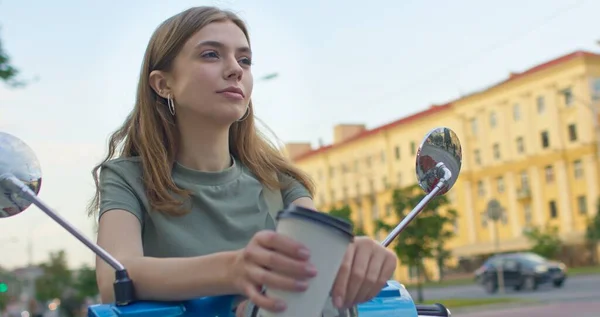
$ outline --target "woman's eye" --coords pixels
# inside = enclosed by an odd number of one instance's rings
[[[201,55],[202,57],[207,58],[217,58],[219,57],[217,53],[212,51],[208,52],[206,52]]]
[[[239,62],[245,65],[250,66],[252,65],[252,62],[250,58],[245,58],[247,57],[240,59],[240,61]]]

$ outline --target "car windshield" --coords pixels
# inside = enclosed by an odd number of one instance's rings
[[[526,253],[521,255],[521,257],[525,260],[534,263],[543,263],[547,262],[547,259],[539,255],[532,253]]]

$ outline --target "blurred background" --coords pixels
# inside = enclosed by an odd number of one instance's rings
[[[92,167],[104,156],[108,137],[132,110],[142,57],[150,35],[161,21],[194,5],[213,5],[234,10],[248,22],[254,54],[254,104],[263,128],[291,159],[317,182],[316,203],[319,209],[353,221],[358,232],[379,239],[408,212],[399,207],[416,199],[415,152],[424,135],[437,125],[453,128],[462,143],[463,171],[452,191],[432,203],[394,245],[400,262],[395,278],[407,286],[416,302],[440,302],[451,308],[455,316],[501,316],[511,313],[524,316],[549,316],[549,312],[580,316],[600,310],[593,300],[600,297],[600,204],[600,129],[598,111],[600,104],[600,2],[592,0],[418,1],[191,1],[81,1],[1,0],[0,5],[0,130],[18,136],[32,147],[40,160],[45,182],[39,196],[90,238],[95,239],[95,219],[88,218],[84,208],[93,195]],[[86,305],[98,302],[93,253],[33,206],[24,213],[0,220],[0,316],[81,316]]]

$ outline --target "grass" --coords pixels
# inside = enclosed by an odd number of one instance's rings
[[[570,276],[585,275],[600,274],[600,265],[596,266],[588,267],[568,268],[566,273]]]
[[[537,301],[531,300],[527,300],[515,298],[452,298],[454,299],[434,300],[426,300],[421,304],[430,304],[441,303],[445,306],[452,309],[468,307],[482,306],[487,305],[499,304],[518,303],[533,303]]]
[[[468,277],[446,280],[439,282],[427,282],[422,284],[423,288],[441,288],[445,287],[467,285],[471,285],[475,284],[473,275]],[[600,264],[599,266],[568,268],[567,271],[568,276],[589,275],[600,274]],[[408,284],[408,283],[404,285],[408,288],[416,288],[416,284]]]

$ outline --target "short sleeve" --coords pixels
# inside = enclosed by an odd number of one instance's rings
[[[127,180],[127,176],[126,169],[120,167],[115,164],[106,163],[102,166],[99,177],[100,197],[100,207],[98,219],[105,213],[111,210],[120,209],[127,211],[136,216],[141,223],[143,223],[143,210],[139,200],[132,186]]]
[[[279,178],[283,186],[281,192],[283,200],[284,207],[288,206],[294,201],[298,199],[303,197],[307,197],[313,199],[310,193],[304,185],[303,185],[297,180],[291,176],[286,174],[280,174]]]

